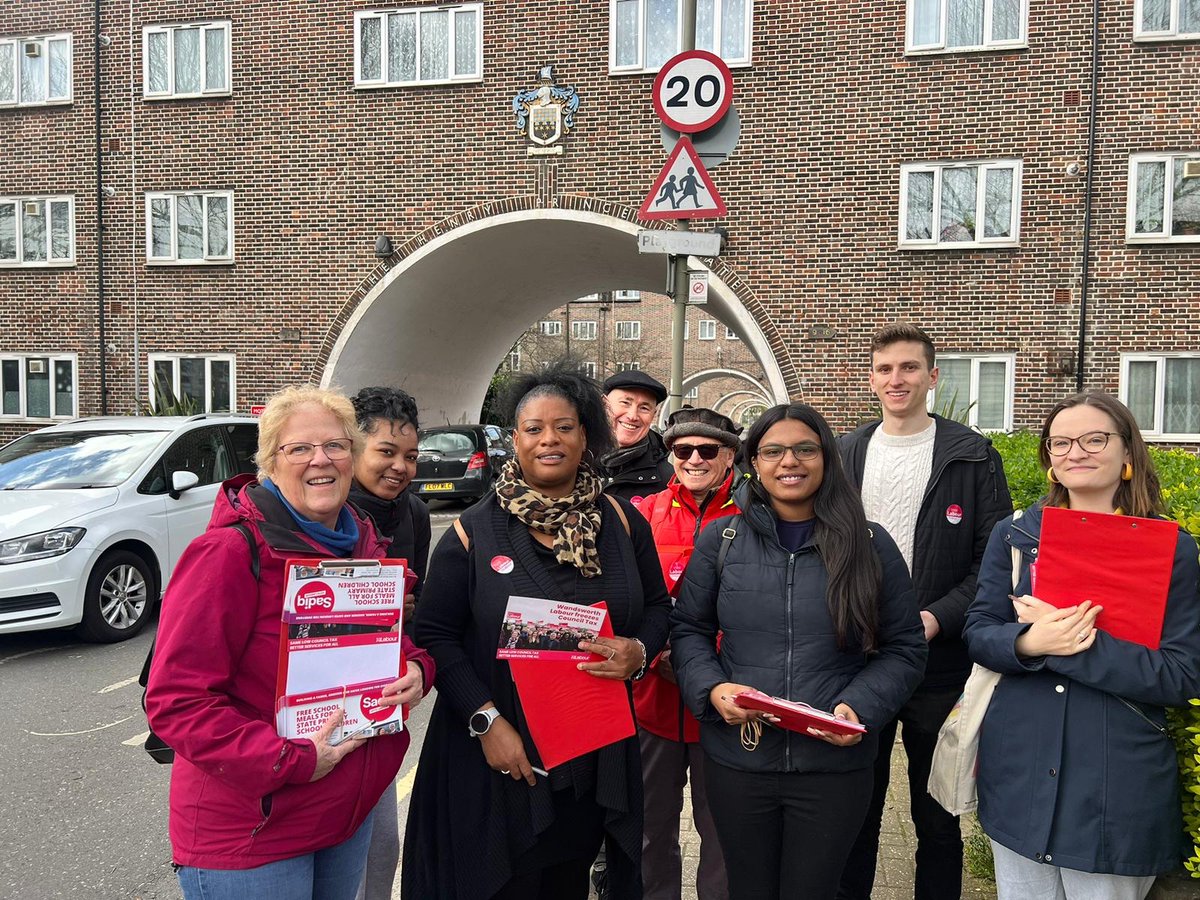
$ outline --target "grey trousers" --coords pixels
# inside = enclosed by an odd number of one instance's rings
[[[356,896],[356,900],[391,900],[400,851],[396,786],[394,781],[383,793],[373,812],[374,822],[363,881]]]
[[[642,900],[682,900],[682,861],[679,840],[684,787],[690,776],[693,821],[701,839],[700,854],[696,888],[699,900],[728,900],[728,887],[725,863],[707,800],[703,770],[705,758],[698,743],[688,744],[665,739],[639,728],[644,792],[644,828],[642,866],[644,892]]]
[[[1143,877],[1084,872],[1036,862],[1018,854],[992,840],[991,844],[994,854],[998,900],[1144,900],[1155,880],[1155,876]]]

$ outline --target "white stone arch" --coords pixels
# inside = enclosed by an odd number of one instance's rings
[[[758,379],[746,372],[738,369],[718,367],[704,370],[686,375],[683,381],[683,388],[685,396],[690,389],[710,380],[721,378],[735,378],[749,383],[755,389],[765,397],[769,397],[773,393],[769,386],[763,386]],[[667,413],[664,405],[659,412],[659,426],[665,425]],[[775,396],[782,396],[786,401],[787,395],[786,390],[781,395],[776,392]]]

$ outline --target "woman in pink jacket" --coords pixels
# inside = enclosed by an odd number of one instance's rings
[[[273,718],[286,559],[290,557],[385,557],[386,542],[347,503],[355,458],[363,442],[350,401],[323,388],[288,388],[271,398],[259,423],[258,482],[245,475],[227,482],[218,496],[208,530],[184,551],[164,599],[146,700],[150,727],[177,752],[171,780],[169,832],[185,900],[243,900],[270,897],[352,900],[364,871],[374,805],[397,773],[409,742],[408,732],[329,745],[341,713],[333,714],[312,739],[288,740],[278,737]],[[407,671],[384,691],[384,704],[415,704],[433,683],[434,662],[403,637]]]

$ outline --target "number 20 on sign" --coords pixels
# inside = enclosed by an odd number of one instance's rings
[[[731,73],[724,61],[710,51],[692,50],[677,54],[662,67],[653,84],[653,101],[656,112],[664,124],[680,133],[692,134],[706,130],[721,120],[729,109],[732,100],[733,86]]]

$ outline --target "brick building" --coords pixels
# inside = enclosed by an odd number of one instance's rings
[[[64,416],[130,411],[149,402],[153,378],[211,408],[247,408],[284,383],[313,379],[350,388],[383,381],[407,385],[433,419],[474,419],[491,375],[523,331],[570,298],[611,290],[662,291],[664,259],[635,252],[636,211],[665,158],[649,95],[654,70],[677,47],[676,6],[668,0],[492,1],[445,6],[348,2],[295,5],[189,0],[125,3],[72,0],[24,0],[2,4],[0,47],[0,438]],[[811,402],[844,427],[870,413],[864,346],[875,327],[902,316],[925,325],[945,352],[942,374],[988,428],[1031,424],[1079,379],[1126,395],[1150,437],[1194,442],[1200,432],[1200,142],[1193,96],[1200,32],[1191,0],[848,0],[702,0],[698,43],[718,48],[733,68],[741,134],[736,150],[711,176],[728,206],[729,243],[719,259],[691,260],[711,270],[710,316],[739,335],[773,401],[788,395]],[[516,128],[513,97],[537,87],[545,65],[580,99],[559,155],[530,155],[530,139]]]

